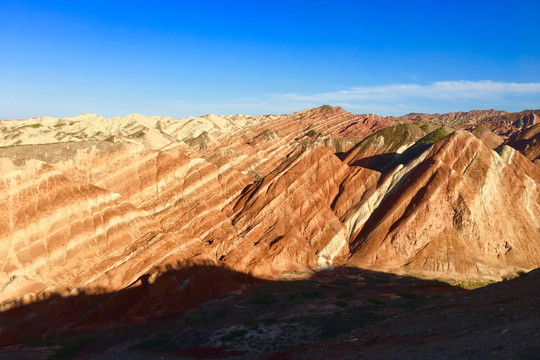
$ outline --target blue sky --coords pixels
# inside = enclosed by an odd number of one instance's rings
[[[441,112],[493,108],[511,111],[540,107],[540,1],[315,1],[109,1],[23,1],[0,0],[0,119],[24,118],[38,116],[72,116],[87,112],[113,116],[135,113],[181,117],[214,113],[281,114],[324,104],[339,105],[352,112],[400,115],[412,112]]]

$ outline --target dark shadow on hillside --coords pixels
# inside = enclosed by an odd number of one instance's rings
[[[155,280],[150,283],[151,274],[144,274],[124,289],[111,293],[101,289],[95,289],[92,293],[84,289],[78,289],[77,294],[65,297],[58,294],[44,295],[34,303],[24,305],[12,302],[11,309],[0,313],[0,326],[22,330],[20,335],[17,330],[8,337],[5,330],[0,337],[0,345],[16,342],[23,333],[35,336],[41,336],[64,329],[84,328],[88,329],[113,327],[122,324],[146,321],[146,320],[180,313],[201,303],[228,293],[263,284],[265,281],[226,268],[213,265],[188,264],[177,268],[170,266],[161,273],[155,276]]]
[[[392,168],[396,165],[396,160],[400,158],[400,154],[396,153],[386,153],[377,155],[365,157],[356,161],[351,164],[353,166],[359,166],[380,172],[384,173]]]
[[[408,311],[445,294],[462,290],[441,282],[347,267],[321,271],[312,274],[299,271],[285,271],[280,279],[264,280],[223,267],[212,265],[189,264],[179,268],[168,268],[152,280],[151,274],[145,274],[124,289],[111,293],[99,292],[90,294],[81,291],[76,295],[65,297],[55,294],[31,304],[18,306],[0,313],[0,325],[3,329],[0,338],[0,346],[16,345],[46,347],[56,345],[67,347],[74,346],[81,352],[83,348],[92,353],[100,353],[122,341],[139,343],[133,350],[165,350],[204,347],[216,327],[226,329],[226,334],[218,336],[222,345],[219,351],[245,349],[237,342],[245,340],[244,335],[251,332],[260,336],[271,336],[272,331],[293,331],[283,338],[262,339],[254,345],[272,343],[270,351],[309,344],[313,341],[329,338],[383,320],[391,313]],[[313,334],[303,338],[305,332]],[[238,331],[229,329],[238,326]]]

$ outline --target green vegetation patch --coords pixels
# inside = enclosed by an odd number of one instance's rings
[[[356,278],[338,278],[334,280],[333,279],[332,284],[336,285],[345,286],[349,286],[353,284],[358,283],[359,280]]]
[[[370,298],[366,300],[367,302],[377,305],[383,305],[384,303],[381,299],[373,297],[374,298]]]
[[[422,146],[429,145],[433,144],[447,137],[452,131],[446,127],[442,126],[437,129],[426,136],[417,142],[418,146]]]
[[[209,136],[207,131],[204,131],[196,137],[185,140],[184,141],[186,144],[192,147],[196,147],[198,146],[200,151],[208,149],[207,148],[207,143],[209,140]]]
[[[60,359],[70,357],[80,352],[85,346],[89,344],[95,340],[95,337],[85,337],[72,341],[74,342],[65,343],[48,358],[50,359]]]
[[[322,105],[319,109],[319,113],[326,113],[328,112],[333,113],[335,110],[332,106],[328,105]]]
[[[322,134],[313,129],[309,130],[305,135],[305,136],[313,138],[319,137],[321,134],[322,136]]]
[[[475,288],[483,287],[489,285],[489,283],[488,282],[480,281],[468,281],[459,283],[458,284],[459,287],[464,289]]]
[[[335,147],[335,151],[338,153],[344,152],[344,148],[343,146],[345,143],[351,141],[347,139],[341,139],[335,138],[333,139],[332,139],[334,147]]]
[[[30,127],[31,128],[40,128],[42,125],[39,123],[35,123],[33,124],[29,124],[18,127],[17,129],[21,129]]]
[[[302,292],[300,294],[302,297],[310,299],[322,299],[326,298],[326,294],[320,289],[312,289],[314,290],[310,290]]]
[[[229,342],[245,336],[248,332],[248,330],[244,329],[236,329],[231,331],[225,335],[224,335],[219,339],[223,342]]]
[[[387,127],[376,132],[367,137],[358,144],[357,148],[364,150],[369,148],[381,142],[381,138],[386,147],[385,152],[389,153],[396,152],[399,148],[405,144],[411,143],[422,138],[425,134],[420,128],[420,127],[414,124],[400,124]]]
[[[340,299],[352,298],[354,296],[352,292],[348,291],[340,291],[342,292],[338,292],[336,295],[337,298]]]
[[[129,137],[134,138],[141,138],[145,136],[145,132],[141,130],[139,131],[138,131],[130,135],[129,136]]]
[[[158,332],[147,339],[133,346],[134,349],[149,350],[172,350],[176,348],[175,340],[174,338],[174,334],[169,332]]]
[[[265,176],[257,171],[252,169],[250,171],[249,169],[248,175],[257,181],[263,180]]]
[[[265,129],[258,135],[253,138],[263,139],[267,141],[269,141],[276,138],[277,136],[277,134],[273,131],[270,129]]]
[[[257,294],[253,296],[250,300],[251,303],[257,305],[270,305],[274,304],[277,300],[274,294],[260,293],[262,294]]]
[[[420,155],[423,151],[427,150],[430,146],[439,141],[445,138],[455,131],[444,126],[441,126],[419,140],[402,154],[400,158],[400,162],[404,164],[409,162],[413,159]]]
[[[298,270],[284,270],[282,273],[282,274],[287,275],[306,275],[310,274],[310,272]]]

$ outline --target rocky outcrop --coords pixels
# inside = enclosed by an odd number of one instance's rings
[[[332,210],[331,205],[340,191],[340,184],[355,172],[337,158],[332,152],[320,145],[302,152],[293,154],[273,172],[261,180],[247,187],[238,198],[234,200],[226,210],[233,223],[238,230],[239,239],[225,256],[223,260],[234,268],[249,271],[255,275],[278,274],[285,270],[325,267],[332,264],[334,259],[347,252],[347,234],[342,223]]]
[[[492,149],[494,149],[501,145],[505,140],[499,136],[491,131],[484,125],[479,125],[473,129],[471,133],[483,141],[486,145]]]
[[[349,164],[355,166],[360,166],[381,171],[391,163],[404,151],[426,135],[424,131],[416,124],[401,124],[387,127],[374,133],[363,140],[347,153],[344,161]]]
[[[523,154],[530,160],[536,164],[540,166],[540,124],[536,124],[520,131],[514,134],[506,143],[508,145],[519,151]]]
[[[358,235],[351,243],[351,261],[365,267],[411,273],[424,274],[435,277],[491,277],[496,278],[517,268],[531,269],[540,265],[540,237],[537,230],[537,225],[540,214],[540,194],[536,181],[516,166],[508,163],[473,136],[462,130],[444,140],[437,142],[422,161],[388,194],[373,213]],[[528,167],[535,166],[528,162]]]

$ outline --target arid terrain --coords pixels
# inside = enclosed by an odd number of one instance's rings
[[[110,119],[88,113],[72,118],[38,118],[0,121],[0,283],[0,358],[232,358],[312,359],[317,358],[534,358],[540,356],[539,276],[540,258],[540,109],[515,113],[487,110],[441,114],[410,114],[400,117],[383,117],[372,114],[352,114],[341,108],[325,105],[285,115],[212,115],[182,119],[134,114]]]

